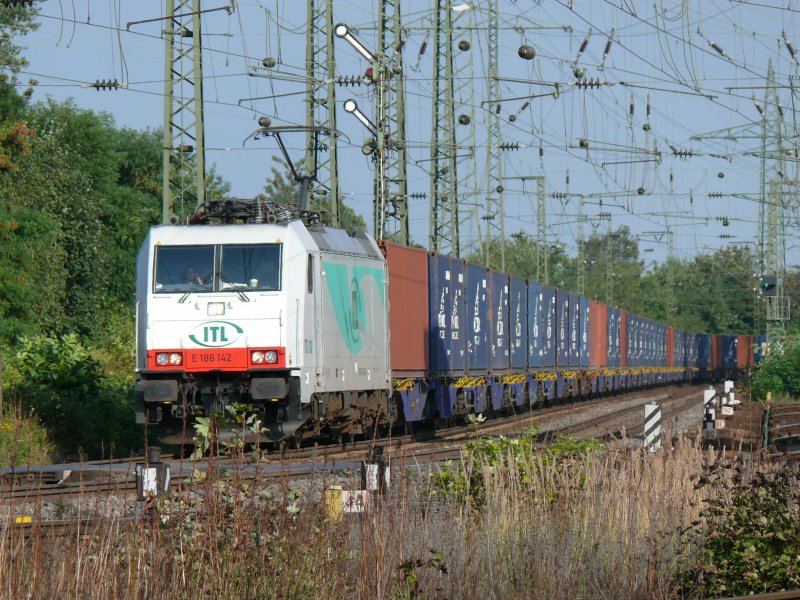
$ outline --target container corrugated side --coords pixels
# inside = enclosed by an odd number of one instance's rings
[[[510,279],[509,312],[509,330],[510,358],[511,368],[516,371],[525,370],[528,364],[528,284],[526,280],[511,275]]]
[[[620,314],[619,309],[607,305],[607,365],[614,367],[620,366]]]
[[[592,299],[589,302],[590,315],[589,320],[589,366],[594,367],[603,367],[607,366],[607,357],[608,353],[607,349],[609,345],[607,308],[605,304],[596,301]]]
[[[528,366],[532,368],[538,368],[542,366],[543,339],[543,325],[544,321],[543,312],[543,293],[541,284],[534,282],[529,282],[528,287]]]
[[[619,366],[624,367],[628,365],[627,360],[626,347],[627,349],[628,323],[628,317],[627,312],[621,309],[618,309],[619,321]]]
[[[509,278],[507,274],[491,271],[487,274],[489,279],[490,302],[488,311],[489,315],[490,364],[490,372],[507,372],[510,367],[509,318]]]
[[[487,374],[489,366],[489,346],[490,340],[488,330],[490,323],[489,307],[488,270],[481,266],[468,263],[466,267],[466,311],[468,336],[466,344],[467,365],[467,371],[472,374]]]
[[[428,253],[424,250],[397,245],[387,242],[380,242],[380,248],[387,262],[390,341],[390,363],[393,376],[398,377],[426,376],[429,366],[429,348],[428,337],[429,317],[428,294],[429,285],[428,276]]]
[[[568,359],[568,363],[570,367],[578,367],[580,364],[580,341],[581,307],[580,298],[577,294],[569,293],[569,329],[568,350],[569,354]]]
[[[463,261],[435,253],[430,253],[428,259],[429,281],[429,317],[430,367],[432,375],[463,375],[466,369],[466,341],[467,337],[465,307],[465,265]]]
[[[676,330],[672,325],[666,327],[666,366],[673,367],[677,364],[675,360],[676,356],[675,346],[676,344]]]
[[[639,330],[638,323],[638,317],[629,313],[626,320],[627,330],[625,349],[626,366],[639,366],[638,339],[638,334]]]
[[[556,289],[557,312],[556,333],[556,365],[560,367],[568,367],[570,363],[569,360],[569,340],[571,324],[569,316],[570,314],[570,302],[569,293],[564,290]]]
[[[557,298],[555,289],[547,286],[543,286],[543,317],[542,340],[542,367],[553,367],[556,363],[557,312],[556,308]]]
[[[590,318],[591,312],[589,299],[581,296],[580,301],[580,359],[579,363],[581,367],[589,367],[590,345],[589,339],[590,333]]]
[[[697,366],[702,369],[707,369],[712,367],[712,342],[711,344],[712,335],[703,333],[701,334],[697,334],[697,345],[698,351],[697,362]]]
[[[738,336],[734,335],[722,335],[722,366],[726,368],[737,368],[738,343]]]

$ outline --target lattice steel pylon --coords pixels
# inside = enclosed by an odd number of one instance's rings
[[[462,254],[480,238],[477,229],[479,222],[476,134],[475,105],[475,87],[473,33],[474,27],[473,11],[465,11],[454,17],[454,35],[453,58],[454,111],[456,124],[456,159],[458,178],[456,182],[456,190],[459,219],[459,249]]]
[[[308,128],[306,139],[306,150],[304,164],[305,178],[316,178],[309,190],[310,209],[319,209],[324,200],[329,200],[329,224],[334,227],[340,227],[340,202],[338,172],[334,35],[333,10],[333,0],[307,0],[307,11],[308,25],[306,43],[306,69],[307,73],[306,108],[306,124]]]
[[[611,220],[609,220],[606,240],[607,244],[606,251],[607,251],[606,260],[606,297],[605,301],[608,306],[613,306],[614,299],[613,288],[614,271],[613,262],[614,253],[613,240],[613,235],[611,227]]]
[[[431,174],[429,250],[460,256],[458,200],[458,172],[454,106],[454,79],[453,14],[451,0],[437,0],[435,9],[433,78],[432,111]]]
[[[485,223],[483,245],[483,253],[484,263],[487,267],[505,270],[505,224],[503,174],[503,160],[501,148],[500,101],[499,68],[499,25],[498,0],[487,0],[487,96],[486,101],[487,132],[485,177],[487,182],[485,212],[483,216]]]
[[[165,37],[165,69],[163,159],[162,222],[167,223],[177,217],[183,217],[205,202],[205,147],[204,142],[202,44],[200,0],[166,0]]]
[[[410,240],[408,213],[407,168],[407,148],[405,134],[405,99],[403,61],[402,52],[404,43],[399,0],[380,0],[378,47],[375,61],[378,68],[374,70],[378,92],[376,127],[377,131],[377,163],[375,185],[374,221],[376,237],[390,237],[407,246]]]
[[[537,281],[545,285],[549,285],[549,254],[550,248],[547,239],[547,234],[548,230],[547,225],[545,186],[545,180],[544,176],[536,176],[537,194],[537,234],[536,238],[537,248]]]
[[[581,296],[585,296],[586,268],[585,245],[585,229],[584,225],[586,220],[584,206],[584,198],[582,194],[579,194],[578,230],[577,245],[577,293]]]
[[[790,318],[790,299],[785,290],[786,269],[785,264],[785,221],[788,208],[794,204],[798,183],[796,173],[795,180],[786,179],[784,163],[783,117],[779,102],[772,61],[769,61],[761,126],[761,198],[759,214],[759,247],[761,255],[762,276],[775,277],[775,288],[774,295],[766,297],[766,331],[768,342],[781,345],[785,336],[787,323]],[[768,180],[777,176],[779,180]]]

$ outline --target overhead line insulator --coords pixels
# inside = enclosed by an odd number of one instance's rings
[[[109,90],[116,90],[120,88],[120,84],[116,78],[112,80],[97,80],[89,86],[99,91],[108,89]]]

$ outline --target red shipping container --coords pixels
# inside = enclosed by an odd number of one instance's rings
[[[428,330],[429,324],[428,289],[428,255],[426,250],[397,245],[382,240],[379,244],[388,264],[388,290],[390,341],[390,363],[393,377],[411,377],[424,376],[428,370],[429,360]]]
[[[674,367],[675,332],[674,326],[667,326],[666,355],[666,367]]]
[[[710,337],[711,344],[710,361],[710,367],[713,369],[717,369],[722,367],[722,341],[719,334],[711,334]]]
[[[589,321],[590,328],[589,343],[589,363],[591,367],[607,367],[607,306],[590,298],[589,303],[590,312]]]
[[[739,335],[737,341],[737,366],[740,368],[746,367],[754,364],[752,346],[753,340],[753,336]]]
[[[627,324],[627,315],[626,311],[621,309],[620,312],[620,321],[619,325],[620,331],[620,366],[627,366],[627,335],[628,331]]]

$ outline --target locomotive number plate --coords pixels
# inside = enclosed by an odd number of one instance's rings
[[[210,365],[229,366],[234,360],[233,354],[229,351],[204,351],[194,352],[195,351],[189,353],[189,365]]]

